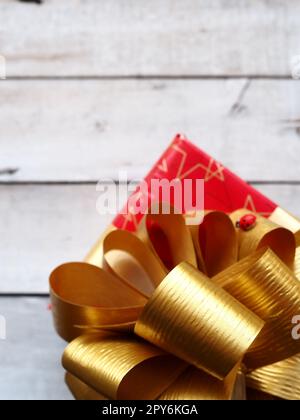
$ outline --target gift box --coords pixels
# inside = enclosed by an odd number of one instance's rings
[[[170,195],[171,214],[163,214],[160,206],[157,213],[133,211],[128,203],[89,253],[83,263],[71,263],[60,266],[51,274],[50,281],[54,318],[57,332],[70,343],[65,352],[62,362],[67,371],[67,383],[77,399],[231,399],[238,395],[244,397],[244,378],[254,391],[288,399],[300,398],[300,342],[297,338],[296,318],[300,313],[299,221],[262,194],[191,143],[182,134],[177,136],[133,194],[133,198],[150,206],[152,180],[191,180],[194,194],[199,178],[204,181],[204,208],[183,208],[183,215],[176,213],[174,196]],[[187,221],[191,211],[202,212],[201,223],[189,225]]]
[[[151,180],[156,179],[160,180],[165,179],[171,181],[175,179],[183,180],[187,178],[195,181],[199,179],[204,180],[205,185],[204,206],[204,210],[216,210],[229,213],[241,208],[247,209],[251,212],[257,213],[295,232],[299,230],[298,221],[285,210],[254,188],[213,158],[190,142],[184,135],[178,134],[147,175],[144,180],[148,186],[149,193]],[[102,258],[102,241],[107,232],[113,229],[124,229],[132,232],[136,232],[144,214],[138,213],[131,213],[129,208],[125,205],[123,213],[116,216],[104,234],[100,236],[99,241],[91,248],[84,261],[101,266]],[[134,194],[138,196],[147,194],[138,186]],[[148,197],[143,197],[146,201]]]
[[[167,179],[170,181],[176,179],[184,180],[188,178],[192,180],[203,179],[205,183],[205,210],[217,210],[229,213],[241,208],[245,208],[268,217],[276,209],[277,205],[260,193],[233,173],[228,169],[191,143],[182,135],[177,135],[173,141],[146,177],[145,179],[150,188],[151,179]],[[118,228],[123,228],[134,231],[142,215],[137,216],[136,220],[130,215],[120,215],[115,218],[113,224]],[[139,193],[139,187],[136,192]]]

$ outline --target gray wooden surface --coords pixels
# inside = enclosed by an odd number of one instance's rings
[[[0,228],[2,243],[0,250],[0,268],[1,272],[0,293],[46,293],[48,289],[48,277],[51,270],[56,266],[67,261],[80,261],[111,221],[112,215],[100,216],[96,210],[96,201],[99,194],[94,185],[0,185]],[[299,205],[300,185],[269,185],[261,184],[257,187],[284,207],[300,216]]]
[[[65,343],[56,336],[52,324],[51,314],[48,309],[48,298],[13,298],[0,297],[0,306],[2,314],[6,319],[7,340],[0,342],[0,399],[68,399],[72,398],[64,382],[64,374],[60,362]]]
[[[112,217],[97,215],[95,181],[106,178],[116,179],[119,168],[126,169],[132,179],[142,177],[177,132],[183,132],[193,141],[280,204],[299,216],[300,180],[300,82],[291,78],[291,59],[300,54],[300,3],[296,0],[189,0],[185,1],[107,0],[45,0],[42,5],[9,0],[1,0],[0,8],[0,54],[6,58],[7,80],[0,80],[0,313],[7,320],[7,340],[0,340],[0,399],[67,399],[72,398],[64,384],[60,358],[65,345],[54,333],[47,304],[48,276],[52,268],[64,261],[81,259]]]
[[[2,20],[5,24],[1,29],[1,37],[3,53],[9,60],[11,74],[15,76],[77,76],[87,75],[91,76],[174,75],[207,75],[211,76],[236,75],[285,76],[289,75],[289,59],[292,54],[299,53],[299,23],[300,5],[297,0],[184,0],[153,0],[149,2],[138,0],[101,0],[101,6],[98,0],[45,0],[43,6],[32,4],[22,4],[9,0],[1,0],[0,12]]]
[[[300,82],[295,80],[250,80],[240,79],[204,80],[11,80],[1,83],[1,109],[0,118],[1,166],[16,171],[0,177],[4,181],[95,181],[106,176],[115,178],[120,167],[127,170],[132,177],[143,177],[148,169],[167,146],[177,132],[184,132],[199,146],[248,180],[271,181],[275,180],[300,181],[300,172],[297,164],[300,153]],[[267,155],[268,165],[264,164]]]

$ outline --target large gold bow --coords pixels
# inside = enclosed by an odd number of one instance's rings
[[[231,399],[243,371],[250,387],[287,399],[300,399],[300,341],[292,337],[293,317],[300,314],[300,236],[300,221],[285,215],[279,219],[282,226],[293,221],[293,232],[257,214],[257,225],[247,232],[236,228],[236,222],[249,210],[239,210],[230,215],[219,212],[207,212],[201,225],[191,228],[186,226],[184,215],[147,215],[136,234],[120,230],[112,230],[104,237],[101,254],[104,261],[99,260],[99,253],[90,257],[91,264],[85,262],[64,264],[53,271],[50,278],[51,295],[56,329],[63,338],[71,342],[64,352],[63,365],[67,371],[67,382],[77,399]],[[147,228],[152,223],[151,235]]]

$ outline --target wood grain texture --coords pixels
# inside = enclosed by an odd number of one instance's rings
[[[23,185],[9,186],[1,185],[0,190],[0,234],[1,238],[0,257],[0,293],[36,293],[48,292],[48,280],[49,274],[55,266],[64,262],[81,260],[100,235],[108,225],[112,219],[111,215],[101,216],[96,212],[96,201],[100,194],[93,185],[43,185],[27,186]],[[299,216],[300,185],[262,185],[258,188],[282,206]]]
[[[58,265],[69,260],[77,261],[82,260],[91,246],[111,220],[111,216],[100,216],[96,211],[96,204],[97,194],[94,186],[46,186],[0,186],[0,234],[1,238],[0,257],[0,292],[48,292],[48,274]]]
[[[6,56],[8,64],[8,76],[78,76],[173,75],[239,75],[290,75],[290,58],[295,54],[299,54],[299,44],[300,28],[299,24],[300,6],[297,0],[282,1],[278,0],[233,0],[229,1],[217,0],[187,0],[183,2],[179,0],[154,0],[150,2],[138,0],[122,1],[98,0],[47,0],[41,5],[1,0],[0,7],[1,21],[6,23],[1,27],[0,38],[0,53]]]
[[[131,178],[142,178],[167,146],[177,132],[183,132],[200,147],[247,180],[271,181],[276,180],[285,181],[300,180],[299,162],[300,150],[300,81],[230,79],[228,80],[152,80],[76,81],[55,80],[41,81],[0,81],[0,127],[0,181],[96,181],[104,177],[117,178],[119,168],[127,169]]]
[[[64,382],[64,371],[61,365],[61,356],[66,345],[55,333],[52,323],[51,311],[47,310],[48,298],[8,298],[0,297],[0,314],[6,318],[7,340],[0,340],[0,399],[20,400],[62,400],[73,399]]]
[[[65,261],[80,260],[112,219],[111,215],[100,216],[96,211],[96,201],[99,196],[94,185],[86,184],[105,178],[117,178],[118,168],[127,169],[130,179],[143,177],[177,132],[184,132],[191,140],[245,179],[260,181],[259,189],[282,206],[299,216],[300,178],[299,166],[300,148],[300,83],[289,79],[291,75],[291,59],[300,53],[300,3],[296,0],[185,0],[154,0],[150,2],[143,0],[45,0],[42,5],[20,1],[0,0],[0,55],[6,58],[7,81],[0,80],[0,314],[7,320],[7,339],[0,342],[0,399],[72,399],[64,383],[60,360],[65,344],[55,335],[50,313],[47,309],[48,298],[4,297],[3,294],[48,293],[48,274],[57,265]]]

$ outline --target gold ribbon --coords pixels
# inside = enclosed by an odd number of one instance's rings
[[[234,223],[249,210],[240,210],[229,215],[219,212],[207,212],[200,226],[188,228],[182,215],[151,215],[144,219],[136,235],[126,231],[114,230],[107,233],[101,243],[101,252],[92,252],[91,263],[69,263],[56,268],[49,278],[55,325],[59,334],[70,343],[63,356],[63,365],[67,371],[66,380],[76,399],[219,399],[242,398],[244,373],[248,386],[285,399],[300,399],[300,341],[292,338],[292,318],[300,313],[300,243],[299,238],[300,222],[293,218],[293,233],[291,229],[291,216],[284,213],[280,215],[280,225],[257,215],[257,226],[246,232],[236,228]],[[150,224],[155,225],[164,246],[163,252],[146,228]]]

